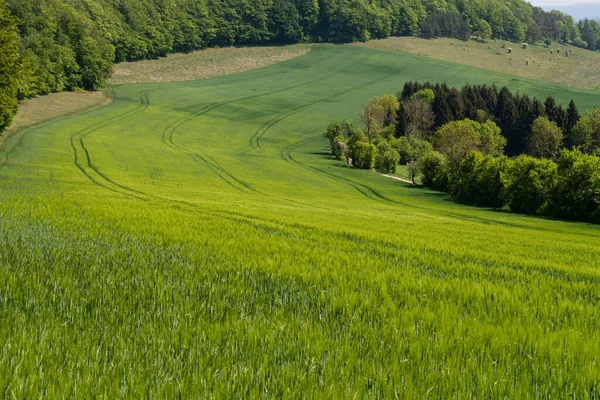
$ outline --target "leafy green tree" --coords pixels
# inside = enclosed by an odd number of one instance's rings
[[[435,116],[430,105],[413,97],[403,103],[405,104],[407,119],[406,132],[405,130],[406,135],[413,138],[428,139],[430,135],[431,129],[434,124]]]
[[[377,153],[375,162],[375,166],[378,171],[385,173],[395,173],[398,164],[400,160],[400,156],[398,152],[392,147],[388,141],[382,141],[377,147]]]
[[[376,146],[372,144],[367,141],[357,141],[351,151],[352,156],[354,165],[359,168],[369,170],[374,168],[378,150]]]
[[[477,29],[475,33],[481,40],[485,42],[486,41],[492,38],[493,32],[491,27],[489,23],[483,19],[479,19],[477,23]]]
[[[553,205],[552,214],[558,217],[600,223],[600,158],[596,156],[586,155],[577,150],[573,151],[566,150],[561,152],[557,162],[557,173],[558,177],[553,194]]]
[[[583,115],[572,130],[573,146],[579,148],[584,152],[591,153],[600,146],[600,109],[596,108],[583,113]]]
[[[386,116],[386,112],[382,106],[380,102],[379,98],[371,98],[365,105],[359,115],[360,118],[366,127],[367,129],[367,134],[369,138],[372,138],[378,130],[384,127]]]
[[[421,179],[423,185],[436,190],[444,191],[448,191],[450,184],[450,169],[448,165],[447,158],[442,154],[435,151],[431,151],[421,156],[418,160],[418,169]]]
[[[400,107],[400,103],[396,96],[388,94],[381,97],[377,98],[377,102],[379,106],[383,111],[383,117],[382,128],[388,127],[388,126],[396,124],[396,119],[398,111]]]
[[[23,65],[19,49],[19,38],[16,19],[10,15],[8,10],[4,2],[0,2],[0,133],[11,124],[18,107],[18,94]]]
[[[495,122],[488,120],[483,123],[481,123],[469,120],[464,120],[473,125],[479,136],[480,142],[479,150],[485,155],[498,156],[502,155],[507,142],[505,137],[501,135],[501,130]]]
[[[507,203],[511,211],[520,213],[531,214],[542,214],[546,213],[551,205],[551,196],[555,188],[557,180],[557,166],[553,161],[545,159],[538,159],[525,155],[521,155],[514,160],[507,168],[505,185],[506,189],[505,192]]]
[[[509,160],[505,157],[501,157],[485,156],[478,152],[471,152],[462,162],[462,175],[460,179],[452,188],[452,194],[458,201],[469,204],[498,208],[502,208],[505,204],[504,194],[505,190],[504,184],[505,182],[504,176]]]
[[[556,156],[563,140],[563,132],[556,124],[545,117],[538,117],[534,122],[532,128],[532,133],[529,140],[528,149],[528,154],[534,157],[551,159]]]
[[[431,105],[435,99],[435,95],[432,89],[427,88],[425,89],[420,90],[413,95],[413,97],[423,102],[423,103]]]
[[[434,135],[434,148],[439,152],[446,156],[449,164],[458,177],[461,175],[461,163],[471,151],[478,150],[481,145],[481,139],[471,120],[464,120],[462,121],[453,121],[446,124],[436,131]]]
[[[416,178],[419,174],[419,169],[418,162],[415,160],[411,160],[407,165],[407,171],[411,180],[414,186],[414,184],[416,184],[415,180]]]
[[[342,157],[339,141],[343,141],[343,133],[342,126],[338,123],[331,123],[327,128],[324,135],[328,140],[330,145],[332,155],[334,155],[337,159],[341,159]]]

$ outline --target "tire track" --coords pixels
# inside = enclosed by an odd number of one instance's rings
[[[173,124],[164,131],[162,137],[163,142],[180,151],[183,151],[198,162],[205,165],[229,185],[240,191],[244,192],[244,190],[232,182],[236,182],[247,190],[258,192],[248,184],[238,179],[219,165],[215,163],[211,163],[199,154],[191,153],[176,144],[173,140],[173,134],[180,127],[186,123],[218,107],[240,101],[248,100],[281,92],[327,79],[340,71],[346,70],[363,61],[368,56],[362,56],[348,64],[336,72],[324,76],[320,78],[293,85],[273,91],[215,103],[209,103],[209,105],[193,115]],[[132,115],[149,107],[150,103],[147,95],[151,91],[147,91],[139,93],[140,101],[140,106],[134,110],[122,114],[108,121],[102,121],[72,135],[70,139],[71,145],[74,152],[74,164],[92,183],[116,192],[120,192],[108,187],[90,174],[79,158],[79,150],[86,154],[85,155],[87,166],[91,169],[103,180],[115,186],[135,193],[142,194],[142,193],[122,185],[112,179],[98,169],[93,163],[89,150],[85,147],[84,138],[95,132],[103,127]],[[168,130],[168,143],[165,139]],[[109,95],[114,96],[114,91]],[[76,145],[76,139],[79,134],[78,140]],[[78,149],[78,145],[82,147]]]
[[[256,131],[250,139],[250,147],[254,148],[258,147],[262,149],[260,145],[260,139],[268,129],[269,129],[279,121],[273,123],[271,119],[270,121],[268,121]],[[333,73],[327,75],[321,78],[311,81],[306,84],[310,84],[318,82],[340,73],[342,73],[360,64],[364,61],[370,57],[366,55],[361,57]],[[304,86],[305,84],[300,85],[295,85],[290,87],[285,90],[287,90],[301,86]],[[280,93],[278,91],[269,94]],[[253,143],[256,142],[256,145]]]
[[[259,148],[263,150],[262,146],[260,145],[260,141],[268,131],[275,125],[285,119],[295,114],[317,105],[334,100],[338,97],[351,92],[377,83],[381,81],[392,77],[399,74],[403,71],[403,67],[389,74],[355,87],[339,92],[327,97],[300,107],[274,118],[263,125],[250,140],[250,146],[253,149]],[[253,142],[254,139],[255,145]]]
[[[164,143],[185,153],[196,161],[212,170],[222,180],[239,190],[245,191],[238,186],[232,183],[231,179],[244,188],[253,192],[264,194],[258,191],[236,177],[214,161],[209,161],[204,157],[198,153],[193,153],[178,145],[173,141],[173,136],[177,129],[196,118],[213,110],[218,107],[237,102],[249,100],[265,96],[279,93],[299,87],[315,83],[323,80],[352,68],[370,57],[368,55],[364,55],[344,66],[336,71],[316,79],[293,85],[273,91],[245,97],[214,103],[192,115],[172,124],[163,131],[162,139]],[[165,137],[168,136],[168,144]],[[227,175],[226,179],[222,174]],[[302,111],[298,109],[296,112]]]
[[[220,104],[218,102],[205,107],[196,113],[192,115],[176,121],[163,130],[162,139],[163,143],[176,150],[185,154],[197,163],[206,167],[216,175],[224,182],[239,191],[244,192],[244,189],[240,188],[236,183],[249,190],[257,191],[245,183],[241,181],[224,169],[213,160],[210,162],[199,154],[197,153],[191,152],[175,143],[173,139],[173,135],[178,128],[190,121],[206,113],[215,108]]]
[[[74,153],[74,164],[90,181],[96,185],[116,193],[125,194],[113,187],[109,187],[106,183],[109,183],[121,189],[133,192],[137,192],[114,181],[101,172],[97,167],[93,165],[92,159],[89,150],[85,147],[84,138],[104,127],[119,121],[134,114],[144,110],[149,107],[148,93],[151,91],[139,92],[140,103],[138,107],[133,110],[128,111],[106,121],[101,121],[81,131],[73,133],[70,137],[70,143]],[[80,152],[85,154],[85,162],[80,160]],[[96,173],[98,177],[93,176],[88,169],[90,169]],[[114,91],[109,94],[112,98],[114,95]],[[103,180],[106,182],[101,182]]]
[[[315,167],[300,162],[293,158],[292,153],[294,150],[306,144],[320,139],[322,137],[318,136],[303,140],[294,144],[285,147],[280,151],[280,155],[283,160],[287,162],[298,166],[313,172],[320,174],[329,178],[348,185],[355,189],[369,199],[377,201],[386,201],[385,197],[384,197],[369,186],[355,182],[349,179],[327,172]]]

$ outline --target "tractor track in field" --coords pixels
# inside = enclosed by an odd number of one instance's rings
[[[120,191],[106,185],[108,183],[120,189],[137,194],[137,199],[145,200],[139,196],[145,194],[125,186],[115,181],[102,172],[93,163],[90,151],[85,145],[84,139],[100,129],[132,115],[145,110],[151,105],[147,95],[153,91],[149,90],[138,93],[140,103],[138,107],[108,120],[109,121],[102,121],[83,130],[72,134],[70,138],[71,146],[74,152],[74,164],[87,178],[95,184],[102,187],[117,193],[124,194]],[[85,160],[88,168],[92,170],[98,177],[94,177],[79,159],[79,150],[82,150],[85,155]],[[100,182],[101,179],[106,182]],[[76,148],[80,145],[80,149]]]
[[[403,69],[399,69],[389,74],[352,88],[344,90],[327,97],[294,109],[286,113],[280,115],[268,121],[254,134],[250,140],[250,147],[253,149],[259,148],[263,150],[260,141],[269,130],[278,123],[287,118],[293,115],[320,104],[334,100],[338,97],[356,90],[358,90],[392,77],[401,73]]]
[[[150,91],[146,91],[139,94],[141,102],[140,106],[134,110],[129,111],[122,114],[107,121],[102,121],[74,134],[70,138],[71,146],[74,153],[74,165],[93,183],[115,192],[121,193],[112,188],[107,187],[89,173],[79,159],[79,154],[76,143],[76,136],[82,135],[78,141],[82,151],[86,154],[87,166],[105,181],[123,189],[135,192],[135,190],[126,187],[116,182],[104,174],[96,167],[93,164],[89,150],[85,146],[83,139],[94,132],[103,127],[120,120],[149,107],[149,100],[147,96]],[[314,80],[296,84],[269,92],[210,104],[205,108],[191,117],[188,117],[171,130],[169,141],[181,151],[182,149],[174,143],[172,138],[174,131],[182,125],[220,106],[272,94],[278,93],[305,85],[323,80],[339,72],[335,72]],[[220,171],[249,190],[257,191],[245,183],[240,181],[216,163],[214,165],[199,155],[195,155],[200,158],[205,165],[211,165],[210,169],[218,175],[226,182],[234,187],[238,190],[244,191],[230,182],[216,171]],[[349,68],[359,63],[369,56],[362,56],[341,69],[342,70]],[[163,131],[163,142],[167,143],[165,140],[165,134]],[[113,93],[109,93],[112,99]]]
[[[304,239],[305,235],[294,234],[285,231],[284,228],[313,232],[318,228],[297,224],[284,223],[280,221],[263,218],[230,211],[206,211],[199,205],[186,201],[150,194],[136,190],[107,179],[104,175],[99,175],[108,182],[122,190],[116,190],[103,183],[98,181],[92,176],[86,172],[84,168],[80,168],[86,177],[96,185],[112,192],[130,197],[137,200],[146,201],[152,199],[190,209],[200,214],[221,218],[237,223],[244,224],[261,230],[268,229],[290,237]],[[287,147],[287,153],[290,159],[285,161],[294,163],[302,167],[325,175],[350,185],[354,187],[366,196],[373,200],[426,210],[430,210],[424,207],[405,204],[383,196],[369,186],[355,182],[301,163],[293,158],[291,154],[296,148],[321,138],[317,136],[303,140]],[[381,243],[377,241],[372,241],[354,234],[330,232],[330,236],[334,236],[363,245],[365,240],[377,247],[379,252],[386,252],[390,250],[402,251],[404,247],[389,243]],[[446,212],[442,212],[448,216],[461,220],[466,220],[489,224],[496,222],[485,219],[475,217],[469,218],[461,214]],[[516,224],[506,224],[497,222],[497,224],[519,227],[528,227]],[[431,251],[423,248],[423,253]],[[372,193],[375,197],[369,196],[368,192]],[[132,112],[137,112],[143,105]],[[108,120],[107,124],[112,123]]]
[[[163,132],[162,137],[163,143],[186,154],[197,162],[207,167],[215,173],[222,180],[237,190],[244,192],[246,190],[265,195],[267,195],[258,191],[248,184],[242,181],[222,167],[211,157],[209,161],[199,153],[191,152],[176,144],[173,139],[174,133],[183,125],[213,110],[218,107],[236,102],[249,100],[282,92],[324,80],[334,75],[349,69],[361,63],[369,57],[367,56],[362,56],[334,72],[313,80],[289,86],[273,91],[231,100],[213,103],[192,115],[175,122],[167,127]],[[304,109],[314,104],[310,104],[281,117],[281,120],[294,113],[300,112]],[[236,182],[244,188],[241,188],[230,181],[230,179]],[[275,124],[280,121],[274,121],[271,126]],[[253,140],[251,137],[251,146]],[[259,145],[258,139],[257,144]]]
[[[306,105],[286,113],[268,121],[255,132],[250,139],[249,144],[252,149],[258,148],[262,149],[260,144],[260,140],[269,129],[276,124],[287,117],[319,103],[327,100],[322,100],[317,102]],[[328,78],[337,74],[342,73],[360,64],[366,60],[369,56],[363,56],[330,74],[315,80],[311,81],[307,84],[315,83]],[[289,89],[301,86],[304,85],[295,85]]]
[[[84,143],[83,139],[101,128],[148,108],[150,104],[148,97],[149,90],[139,94],[140,104],[136,109],[126,112],[107,121],[102,121],[72,135],[71,143],[74,153],[74,163],[89,180],[96,185],[112,192],[133,197],[139,200],[147,201],[151,198],[187,206],[199,210],[198,205],[180,200],[171,199],[160,196],[148,194],[125,186],[111,179],[94,166],[89,152]],[[291,163],[349,185],[368,198],[380,202],[399,205],[428,211],[429,209],[421,206],[411,205],[388,198],[369,186],[324,171],[312,166],[304,164],[294,159],[292,152],[302,145],[317,140],[321,137],[317,136],[300,141],[285,147],[280,152],[281,158],[287,162]],[[167,128],[175,126],[168,134],[170,139],[166,141],[167,133],[163,132],[163,141],[168,145],[174,146],[180,151],[186,151],[173,142],[173,133],[182,125],[222,105],[284,91],[291,89],[289,87],[272,92],[251,96],[240,99],[210,104],[194,115],[175,122]],[[274,118],[279,122],[287,117],[307,108],[332,99],[341,95],[367,86],[400,73],[399,69],[395,72],[359,86],[338,93],[325,99],[306,105]],[[523,225],[500,222],[483,218],[467,216],[463,214],[450,212],[440,212],[448,217],[488,224],[496,224],[514,227],[524,227]],[[101,182],[97,177],[92,176],[80,162],[78,156],[77,141],[85,153],[88,166],[105,182]],[[198,154],[202,162],[213,166],[213,171],[218,170],[226,174],[240,184],[244,184],[216,163],[214,159],[208,160]],[[224,212],[212,213],[203,213],[223,217],[229,214]],[[361,61],[356,59],[352,64],[356,65]],[[111,187],[105,183],[113,185],[120,190]],[[235,183],[227,182],[231,185],[235,187]],[[77,140],[76,135],[83,135]],[[244,219],[251,217],[242,215]],[[227,180],[217,173],[222,179]],[[243,191],[241,188],[237,187],[238,190]],[[293,85],[297,87],[302,85]]]
[[[254,188],[237,178],[222,167],[212,158],[208,159],[197,153],[188,151],[188,150],[174,142],[173,135],[178,128],[190,121],[215,108],[217,104],[214,104],[206,107],[193,115],[174,122],[163,131],[162,138],[163,143],[172,148],[185,154],[194,161],[206,167],[216,175],[224,182],[240,192],[246,192],[243,188],[259,193]],[[242,187],[236,185],[236,183],[242,186]]]
[[[497,221],[485,218],[468,215],[460,213],[429,208],[417,205],[404,203],[390,198],[382,194],[370,186],[324,171],[320,169],[300,162],[293,157],[292,152],[301,146],[320,139],[320,136],[305,139],[283,148],[280,153],[281,158],[287,162],[292,163],[298,166],[348,185],[352,187],[369,199],[387,204],[398,205],[428,212],[434,211],[447,217],[459,220],[466,221],[475,222],[488,225],[497,225],[517,228],[530,229],[527,225]],[[412,185],[412,182],[394,177],[392,178]]]

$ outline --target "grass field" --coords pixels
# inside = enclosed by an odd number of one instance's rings
[[[109,83],[114,84],[183,81],[212,78],[218,76],[229,75],[263,67],[285,61],[306,54],[310,47],[304,45],[295,45],[297,46],[222,48],[212,48],[187,54],[172,54],[157,60],[149,60],[116,64]]]
[[[5,397],[16,398],[291,398],[598,398],[600,385],[599,289],[600,227],[534,218],[457,205],[441,194],[345,166],[329,157],[322,131],[330,121],[354,118],[367,98],[397,91],[406,80],[440,80],[453,85],[488,82],[540,96],[551,94],[564,103],[573,98],[583,109],[597,104],[599,91],[577,90],[437,61],[404,53],[351,46],[315,46],[305,55],[273,66],[219,78],[187,82],[111,86],[112,103],[102,108],[20,132],[0,154],[0,387]]]
[[[107,103],[109,99],[103,91],[97,92],[71,92],[55,93],[45,96],[41,96],[20,102],[19,106],[19,110],[12,124],[7,131],[0,134],[0,148],[6,138],[11,138],[17,132],[23,129],[47,122],[57,118],[75,114],[101,106]]]
[[[392,37],[381,40],[375,40],[357,46],[365,46],[387,50],[397,50],[441,60],[532,79],[541,80],[562,84],[567,86],[592,89],[598,87],[600,80],[600,53],[586,50],[567,45],[554,43],[548,48],[543,45],[529,45],[527,49],[521,48],[521,43],[514,43],[498,40],[490,40],[486,42],[472,41],[462,41],[455,39],[441,38],[428,40],[414,37]],[[570,57],[565,57],[568,50]],[[513,49],[509,55],[508,48]]]

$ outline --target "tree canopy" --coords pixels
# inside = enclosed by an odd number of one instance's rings
[[[428,1],[422,0],[258,0],[6,0],[11,13],[20,20],[19,29],[28,54],[35,81],[31,88],[31,94],[45,93],[78,87],[93,89],[101,85],[109,72],[111,63],[116,62],[161,57],[173,52],[184,52],[216,46],[254,45],[273,43],[324,42],[349,42],[403,35],[420,35],[426,37],[444,36],[468,39],[473,32],[485,40],[492,37],[507,40],[536,42],[548,37],[576,44],[585,41],[589,49],[596,49],[600,28],[596,22],[590,21],[575,24],[571,18],[558,12],[548,13],[521,0],[469,0],[458,2],[447,0]]]
[[[21,57],[19,49],[19,39],[16,19],[10,15],[4,3],[0,1],[0,132],[10,125],[18,107],[17,96],[19,88],[19,79],[21,71]]]
[[[473,33],[483,40],[493,38],[505,40],[535,42],[548,38],[595,50],[600,48],[600,24],[586,20],[576,24],[571,17],[556,11],[546,12],[522,0],[376,0],[84,0],[2,0],[3,18],[8,21],[4,1],[12,15],[10,26],[17,22],[25,62],[21,63],[21,76],[31,79],[22,81],[18,91],[19,98],[60,91],[80,89],[94,90],[102,86],[110,73],[113,62],[129,61],[161,57],[173,52],[185,52],[218,46],[275,44],[306,42],[351,42],[395,36],[416,35],[427,37],[445,36],[468,40]],[[438,99],[443,104],[456,100],[456,92],[448,100]],[[14,29],[10,28],[10,35],[14,43]],[[2,96],[14,96],[5,90]]]

